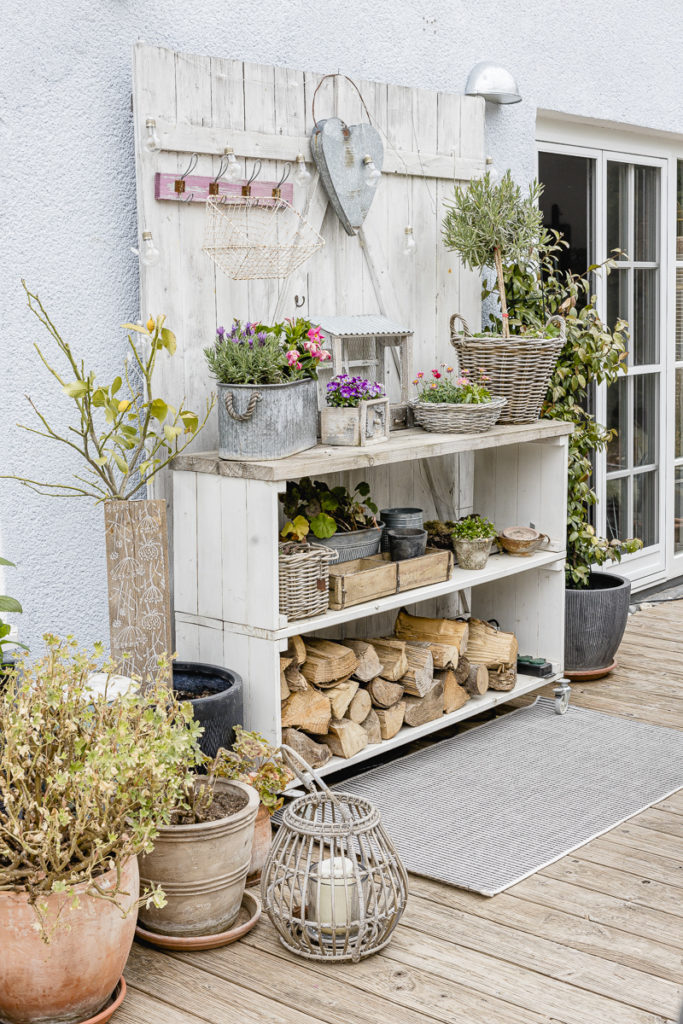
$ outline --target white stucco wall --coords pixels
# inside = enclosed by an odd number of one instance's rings
[[[20,277],[42,296],[56,323],[95,369],[110,376],[124,353],[120,322],[137,316],[137,263],[129,249],[137,240],[130,100],[131,48],[138,38],[186,51],[355,75],[428,88],[462,91],[470,66],[482,59],[498,60],[517,76],[524,103],[487,110],[488,149],[500,170],[509,165],[520,180],[535,173],[534,130],[536,107],[683,133],[683,94],[678,87],[678,65],[683,46],[683,25],[676,0],[601,0],[507,2],[500,0],[317,0],[125,0],[5,0],[0,48],[1,321],[0,376],[1,472],[66,480],[76,465],[69,453],[16,429],[17,420],[27,421],[26,392],[56,418],[67,409],[31,348],[34,339],[50,345],[26,308]],[[5,574],[6,587],[24,603],[25,614],[19,621],[22,637],[35,646],[43,631],[72,632],[84,643],[108,637],[102,511],[82,501],[49,500],[4,480],[0,482],[0,553],[20,564]]]

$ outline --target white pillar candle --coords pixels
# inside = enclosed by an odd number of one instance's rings
[[[308,919],[311,925],[316,925],[322,933],[345,933],[354,921],[359,921],[359,896],[355,865],[348,857],[334,857],[324,859],[311,870],[309,881],[309,902]]]

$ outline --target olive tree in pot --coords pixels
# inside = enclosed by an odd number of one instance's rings
[[[158,658],[171,652],[168,547],[165,500],[144,498],[151,480],[193,441],[208,419],[213,403],[207,403],[203,419],[182,405],[178,409],[153,393],[153,378],[158,358],[170,358],[176,351],[176,337],[165,324],[165,317],[150,318],[145,325],[128,323],[128,355],[121,374],[108,384],[98,382],[94,371],[88,370],[59,332],[37,295],[24,284],[30,309],[46,329],[61,356],[63,365],[57,369],[36,344],[40,359],[75,408],[74,422],[65,433],[58,432],[29,396],[28,400],[39,424],[35,427],[21,426],[33,434],[76,452],[84,465],[72,483],[44,482],[17,475],[10,476],[38,493],[61,497],[85,497],[103,504],[106,537],[111,650],[115,658],[127,657],[127,671],[143,677],[154,672]]]
[[[620,318],[613,327],[605,324],[598,314],[589,276],[601,271],[608,275],[617,264],[614,258],[588,268],[584,276],[560,269],[558,255],[568,245],[557,232],[546,233],[536,262],[516,265],[506,270],[506,288],[511,300],[511,323],[532,328],[544,322],[548,314],[560,314],[566,322],[566,338],[549,385],[543,416],[572,422],[574,428],[569,440],[567,546],[565,625],[565,672],[571,678],[597,678],[610,672],[627,623],[631,582],[618,575],[594,570],[642,547],[640,539],[598,538],[590,519],[598,497],[592,486],[593,458],[604,450],[617,433],[597,423],[589,408],[590,387],[598,383],[612,384],[627,370],[626,351],[628,324]]]
[[[162,905],[164,893],[145,888],[140,894],[137,855],[151,848],[160,827],[167,822],[192,780],[192,769],[200,757],[196,743],[199,727],[193,723],[190,708],[182,708],[159,682],[150,688],[143,702],[133,689],[112,698],[88,684],[93,671],[112,676],[116,666],[102,660],[99,648],[93,655],[78,650],[74,642],[46,635],[47,654],[33,663],[25,662],[13,671],[0,697],[0,955],[0,1019],[7,1024],[77,1024],[99,1013],[117,990],[120,1000],[125,990],[120,979],[132,943],[139,901]]]

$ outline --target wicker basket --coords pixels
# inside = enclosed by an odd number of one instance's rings
[[[325,613],[329,606],[329,564],[337,560],[337,552],[329,548],[316,544],[303,544],[281,543],[279,547],[279,612],[291,619],[301,619]]]
[[[497,422],[506,403],[506,399],[497,397],[486,403],[470,404],[436,403],[413,401],[411,404],[416,422],[426,431],[438,433],[479,433],[488,430]]]
[[[515,336],[508,338],[493,335],[473,339],[466,321],[458,314],[451,316],[451,343],[457,352],[461,372],[466,370],[473,374],[483,372],[489,379],[487,386],[494,396],[507,398],[507,404],[500,416],[500,423],[527,423],[538,420],[556,362],[566,340],[566,329],[564,317],[552,316],[547,322],[559,324],[560,336],[553,338]],[[455,326],[459,319],[464,333],[458,333]]]

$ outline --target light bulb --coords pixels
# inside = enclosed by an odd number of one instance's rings
[[[296,157],[296,169],[294,175],[294,180],[297,185],[303,186],[309,183],[311,179],[311,175],[307,167],[303,154],[299,153]]]
[[[381,171],[378,169],[370,155],[366,155],[363,159],[363,172],[365,180],[372,188],[376,187],[381,176]]]
[[[241,181],[243,177],[241,168],[234,154],[234,150],[230,147],[226,147],[223,154],[227,156],[227,167],[224,176],[227,181],[234,183]]]
[[[413,232],[413,227],[409,225],[404,228],[404,240],[402,248],[402,254],[407,257],[413,257],[417,247]]]
[[[143,143],[143,148],[150,153],[161,151],[161,142],[156,129],[156,122],[153,118],[148,118],[145,123],[145,137]]]
[[[499,180],[499,174],[493,163],[493,158],[489,156],[486,159],[486,170],[488,173],[490,182],[494,184]]]
[[[160,251],[156,246],[153,239],[152,233],[145,230],[142,234],[142,243],[139,250],[133,247],[132,252],[139,257],[140,262],[145,266],[150,267],[158,265],[160,257]]]

